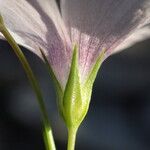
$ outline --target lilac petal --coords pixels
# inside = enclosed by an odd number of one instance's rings
[[[126,39],[138,29],[149,23],[150,23],[150,0],[88,0],[61,0],[61,9],[63,18],[68,29],[68,31],[71,37],[72,42],[77,44],[80,50],[79,55],[80,76],[84,80],[87,74],[88,74],[100,53],[102,49],[106,48],[106,57],[111,54],[112,54],[116,47],[122,43]]]
[[[54,0],[42,0],[44,1],[38,0],[0,0],[0,12],[4,19],[6,25],[17,42],[19,44],[26,47],[36,54],[41,57],[41,53],[39,49],[40,48],[42,49],[47,57],[56,77],[62,86],[64,87],[68,76],[69,67],[69,63],[68,63],[71,53],[70,49],[68,45],[69,41],[65,29],[62,19],[60,15],[59,10]]]
[[[125,49],[131,46],[132,46],[137,43],[150,38],[150,25],[148,25],[144,27],[135,31],[134,32],[134,33],[129,36],[120,44],[113,50],[113,53],[120,52],[120,51]]]

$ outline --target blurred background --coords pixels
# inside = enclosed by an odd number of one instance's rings
[[[137,44],[120,53],[114,55],[108,58],[103,64],[95,82],[90,108],[87,116],[84,122],[81,126],[78,133],[76,150],[150,150],[150,49],[150,40],[148,40]],[[0,41],[0,150],[44,150],[44,147],[41,128],[40,115],[36,99],[20,63],[12,51],[9,45],[4,41]],[[52,124],[55,138],[58,149],[63,150],[66,148],[67,132],[62,120],[57,113],[55,90],[54,92],[53,84],[42,61],[36,56],[27,50],[22,48],[30,63],[40,82],[43,92],[46,104]]]
[[[89,111],[87,116],[80,128],[78,133],[76,147],[77,150],[150,150],[150,40],[146,40],[108,58],[103,64],[100,70],[95,83]],[[40,114],[35,96],[32,90],[20,63],[12,51],[9,45],[4,41],[0,41],[0,150],[44,150],[44,145],[42,137],[42,128],[40,118]],[[22,48],[40,82],[48,112],[51,120],[55,139],[58,150],[65,150],[67,141],[67,131],[62,120],[57,112],[56,97],[53,84],[42,61],[36,56],[24,48]]]

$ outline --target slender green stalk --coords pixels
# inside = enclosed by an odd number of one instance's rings
[[[3,23],[1,19],[3,18],[0,18],[0,31],[4,36],[7,40],[8,42],[11,46],[21,63],[25,71],[33,89],[36,95],[41,112],[42,116],[43,123],[44,129],[43,128],[44,139],[47,149],[48,150],[56,150],[54,141],[52,131],[48,117],[48,113],[47,113],[46,109],[42,95],[39,84],[34,74],[33,73],[31,68],[26,58],[21,50],[9,32]]]
[[[68,141],[67,150],[74,150],[75,149],[75,145],[76,139],[77,129],[75,128],[68,128]]]
[[[54,141],[53,137],[52,130],[50,127],[49,125],[49,127],[45,127],[43,133],[44,141],[46,149],[47,150],[56,150]]]

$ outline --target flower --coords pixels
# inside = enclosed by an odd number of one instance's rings
[[[40,56],[39,47],[43,49],[56,76],[56,77],[64,89],[67,80],[72,56],[72,50],[73,44],[77,45],[79,49],[79,59],[80,75],[82,80],[84,80],[98,56],[102,49],[106,47],[106,57],[111,54],[115,51],[117,46],[121,43],[137,30],[143,27],[150,22],[150,0],[124,0],[122,3],[122,0],[94,0],[90,1],[86,0],[62,0],[60,5],[61,9],[61,15],[55,1],[53,0],[0,0],[0,12],[4,18],[6,24],[8,28],[11,32],[17,42],[21,45],[26,47],[35,53]]]
[[[126,46],[133,44],[150,36],[150,29],[149,25],[150,21],[150,0],[74,0],[61,0],[60,5],[60,12],[55,0],[0,0],[0,12],[4,19],[5,24],[17,42],[19,44],[29,49],[40,57],[42,58],[40,50],[41,48],[52,69],[57,80],[62,88],[64,95],[62,96],[67,98],[69,94],[66,96],[66,87],[69,91],[70,86],[74,85],[76,89],[72,88],[72,95],[75,90],[78,94],[77,99],[85,99],[80,103],[78,103],[76,107],[83,103],[88,107],[85,103],[87,97],[90,97],[93,81],[88,85],[84,86],[84,84],[88,78],[89,75],[95,67],[100,55],[102,58],[101,62],[110,55]],[[73,46],[76,45],[75,52],[73,57]],[[97,73],[99,65],[93,73]],[[77,77],[75,78],[71,77],[70,74]],[[76,69],[72,69],[73,65]],[[74,97],[70,95],[70,99]],[[89,94],[87,91],[90,89]],[[3,38],[2,34],[0,38]],[[105,55],[102,55],[103,51]],[[94,74],[93,78],[95,78]],[[68,103],[67,108],[68,110]]]

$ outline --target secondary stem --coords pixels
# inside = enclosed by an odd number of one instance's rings
[[[43,133],[44,141],[46,149],[47,150],[56,150],[54,141],[52,131],[50,127],[45,127]]]
[[[36,95],[41,112],[42,116],[43,124],[44,128],[43,130],[44,134],[44,138],[47,149],[48,150],[56,150],[54,141],[52,131],[48,117],[48,113],[47,113],[43,98],[40,88],[39,84],[34,74],[33,73],[31,68],[26,58],[21,50],[9,32],[3,23],[0,23],[0,31],[5,37],[19,59],[25,71],[33,89]]]
[[[75,128],[68,128],[68,141],[67,150],[74,150],[75,149],[75,145],[76,139],[77,129]]]

